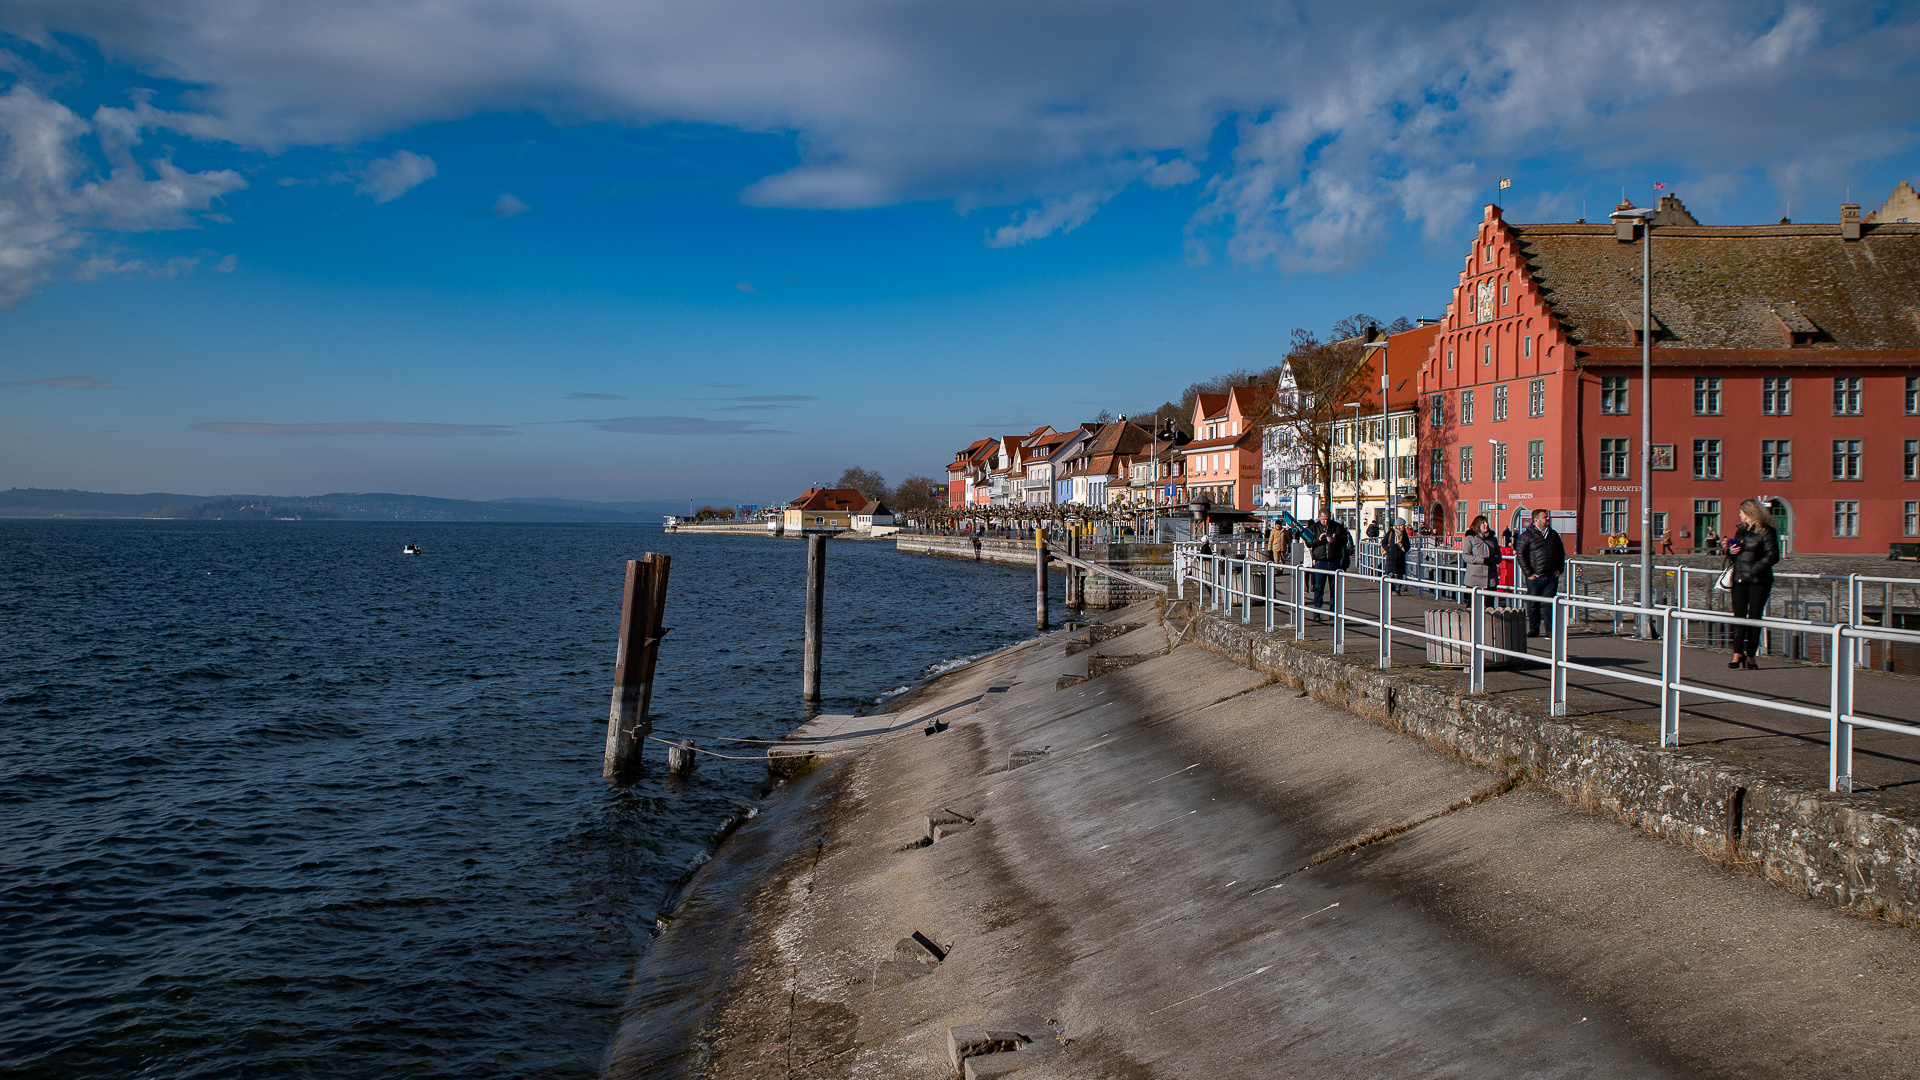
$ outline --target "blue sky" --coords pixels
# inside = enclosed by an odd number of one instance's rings
[[[762,502],[860,463],[892,477],[935,471],[972,438],[1155,405],[1198,377],[1276,361],[1293,326],[1323,330],[1345,314],[1438,316],[1479,207],[1503,175],[1516,221],[1601,217],[1625,188],[1643,205],[1661,179],[1707,223],[1834,219],[1848,194],[1873,208],[1900,179],[1920,180],[1920,40],[1914,9],[1895,5],[1522,6],[1415,8],[1221,3],[926,6],[873,3],[675,5],[184,0],[133,8],[104,0],[0,0],[0,358],[0,486],[293,494],[388,490],[457,497],[717,498]]]

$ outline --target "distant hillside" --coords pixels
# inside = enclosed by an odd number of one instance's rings
[[[270,496],[239,494],[214,496],[171,493],[123,494],[51,489],[14,488],[0,493],[0,518],[81,518],[320,519],[426,521],[658,522],[665,515],[687,510],[685,499],[618,503],[549,499],[516,499],[473,501],[391,493],[333,493],[315,496]]]

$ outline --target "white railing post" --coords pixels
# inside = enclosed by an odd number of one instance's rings
[[[1848,574],[1849,592],[1847,625],[1854,628],[1864,628],[1864,590],[1858,574]],[[1870,661],[1870,651],[1866,646],[1865,640],[1858,638],[1849,638],[1850,650],[1848,657],[1851,666],[1866,667]]]
[[[1297,642],[1306,638],[1305,610],[1305,592],[1307,568],[1304,564],[1290,564],[1290,584],[1294,638]]]
[[[1469,659],[1470,675],[1470,693],[1479,694],[1485,692],[1485,657],[1483,647],[1485,630],[1484,619],[1484,606],[1480,588],[1474,587],[1469,591],[1470,655]]]
[[[1333,653],[1337,655],[1344,653],[1345,633],[1345,573],[1337,570],[1328,572],[1332,579]]]
[[[1852,792],[1852,729],[1848,722],[1851,712],[1854,669],[1845,650],[1851,646],[1845,627],[1837,624],[1831,629],[1832,639],[1830,657],[1830,739],[1829,786],[1833,792]]]
[[[1176,546],[1174,552],[1174,570],[1176,593],[1176,599],[1184,600],[1184,586],[1186,578],[1186,564],[1185,553]]]
[[[1391,605],[1392,590],[1389,583],[1393,580],[1384,576],[1378,577],[1379,637],[1378,667],[1383,669],[1392,668],[1391,652],[1392,643],[1391,632]]]
[[[1679,742],[1679,725],[1682,643],[1685,621],[1679,609],[1670,606],[1661,612],[1662,624],[1660,726],[1661,746],[1677,746]]]
[[[1276,577],[1275,570],[1278,564],[1269,562],[1263,578],[1264,630],[1271,633],[1275,625],[1275,607]]]
[[[1253,561],[1243,553],[1243,557],[1241,561],[1242,571],[1241,575],[1242,617],[1243,625],[1249,624],[1251,620],[1251,612],[1253,595],[1252,588]]]
[[[1623,604],[1622,592],[1623,588],[1623,576],[1624,564],[1617,562],[1613,563],[1611,602],[1617,606]],[[1622,618],[1620,611],[1616,610],[1612,612],[1612,633],[1619,634],[1621,630]]]
[[[1567,682],[1567,620],[1562,617],[1562,597],[1555,595],[1548,613],[1550,620],[1550,714],[1556,716],[1566,716]]]

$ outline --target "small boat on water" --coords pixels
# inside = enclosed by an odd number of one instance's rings
[[[416,555],[421,553],[417,544],[409,543],[404,546],[402,550],[402,555]]]

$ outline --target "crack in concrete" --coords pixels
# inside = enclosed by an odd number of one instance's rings
[[[1300,868],[1301,871],[1311,869],[1331,860],[1399,836],[1423,824],[1471,806],[1509,793],[1517,788],[1522,780],[1522,775],[1517,772],[1471,793],[1426,816],[1380,827],[1352,838],[1317,855]]]

